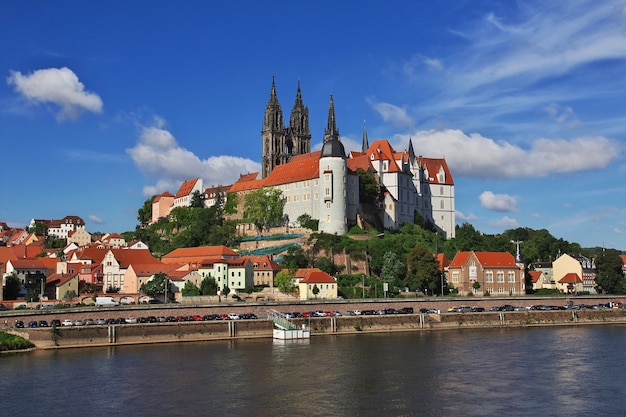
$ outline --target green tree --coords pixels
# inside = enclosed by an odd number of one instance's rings
[[[308,214],[301,214],[297,219],[297,223],[302,227],[310,229],[314,231],[317,231],[319,226],[319,220],[315,219],[314,219]]]
[[[182,296],[196,296],[200,295],[200,289],[191,281],[187,281],[184,286],[182,290],[181,289]]]
[[[202,281],[200,287],[200,294],[203,295],[216,295],[218,290],[218,286],[217,283],[213,277],[205,277]]]
[[[621,294],[625,292],[626,288],[626,279],[622,270],[623,262],[618,252],[614,250],[606,250],[596,257],[595,261],[598,273],[596,278],[596,282],[601,288],[604,293]]]
[[[237,208],[239,203],[238,194],[233,192],[231,193],[227,193],[226,203],[224,206],[224,212],[227,214],[234,214],[237,212]]]
[[[372,174],[367,172],[361,168],[357,168],[356,172],[359,178],[359,200],[361,203],[372,204],[376,204],[380,193],[380,188],[377,181],[375,176]]]
[[[332,276],[333,275],[337,272],[337,269],[331,257],[320,257],[315,261],[314,266],[314,267],[319,269],[323,271]]]
[[[171,294],[170,283],[168,276],[161,272],[154,275],[152,279],[141,285],[141,292],[150,296],[156,298],[161,295],[166,293]]]
[[[152,205],[156,195],[154,195],[145,201],[142,207],[138,210],[138,214],[137,218],[141,227],[144,227],[150,223],[152,216]]]
[[[315,283],[312,289],[312,292],[315,298],[317,298],[318,293],[319,295],[320,290],[316,284]]]
[[[13,272],[5,278],[5,283],[4,290],[3,299],[10,300],[16,300],[20,293],[21,285],[20,280],[14,272]]]
[[[72,300],[76,298],[77,296],[76,292],[73,290],[69,290],[64,294],[63,299],[68,300]]]
[[[407,258],[407,274],[403,282],[405,287],[409,287],[412,290],[419,290],[432,295],[441,292],[441,273],[438,260],[435,257],[428,249],[422,246],[416,246],[410,253]]]
[[[260,234],[265,229],[281,225],[284,220],[283,216],[284,200],[282,196],[282,191],[275,188],[265,187],[252,192],[246,195],[244,203],[244,210],[243,217],[246,222],[254,224]]]
[[[397,287],[403,278],[403,272],[405,268],[404,264],[400,260],[395,252],[389,251],[385,253],[383,259],[383,263],[381,272],[380,277],[383,282],[389,283],[392,288]]]
[[[293,272],[300,268],[304,268],[309,266],[307,257],[304,250],[301,246],[293,246],[288,249],[286,253],[282,258],[280,262],[281,266]]]
[[[274,279],[274,285],[283,293],[293,293],[296,289],[293,283],[293,275],[290,271],[282,270],[277,273]]]
[[[190,208],[204,208],[204,195],[199,191],[197,190],[192,193],[190,204]]]

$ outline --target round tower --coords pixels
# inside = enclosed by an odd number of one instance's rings
[[[346,203],[347,167],[345,149],[339,138],[339,133],[336,128],[333,98],[331,94],[329,110],[328,126],[325,132],[324,141],[321,152],[319,163],[320,207],[319,230],[325,233],[340,234],[347,233]]]

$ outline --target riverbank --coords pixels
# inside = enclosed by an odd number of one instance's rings
[[[626,324],[626,310],[622,309],[529,311],[466,313],[351,316],[305,318],[291,320],[298,326],[304,326],[311,331],[312,337],[328,335],[351,335],[368,333],[448,330],[452,329],[497,328],[548,326],[611,324]],[[129,345],[138,344],[172,343],[273,337],[273,322],[263,319],[255,320],[234,320],[94,326],[13,329],[9,332],[21,336],[33,343],[39,349],[50,349]]]

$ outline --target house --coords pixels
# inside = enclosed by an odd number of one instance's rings
[[[597,272],[595,264],[595,259],[586,257],[581,255],[576,255],[562,254],[552,262],[554,280],[558,283],[570,273],[575,274],[578,278],[582,280],[582,291],[592,294],[597,294],[595,278],[596,280]],[[578,284],[572,280],[571,275],[567,280],[557,287],[568,294],[570,285],[578,289]]]
[[[126,242],[123,236],[117,233],[112,233],[108,234],[105,234],[100,240],[102,244],[110,248],[119,248],[126,247]]]
[[[92,239],[91,234],[83,228],[79,228],[71,231],[68,232],[67,244],[75,243],[79,247],[87,245],[91,243]]]
[[[583,281],[577,273],[571,272],[565,274],[562,278],[557,281],[556,286],[561,292],[568,294],[575,294],[583,291],[584,289]]]
[[[300,300],[327,299],[337,299],[338,293],[338,286],[336,280],[326,273],[316,268],[308,268],[306,274],[298,283],[299,294]],[[296,273],[297,276],[301,276],[303,273]]]
[[[86,227],[83,219],[78,216],[70,215],[58,220],[52,220],[32,219],[29,225],[29,229],[35,227],[36,223],[41,223],[45,225],[47,229],[47,236],[57,239],[67,239],[69,231],[75,231],[78,229]]]
[[[126,270],[124,275],[122,293],[127,294],[136,294],[140,292],[140,287],[159,273],[164,273],[172,267],[161,264],[152,263],[146,264],[138,264],[130,264]]]
[[[65,298],[66,294],[73,292],[77,297],[79,294],[79,290],[80,280],[78,271],[67,274],[60,274],[56,273],[49,276],[46,280],[46,295],[48,299],[61,300]]]
[[[448,283],[458,290],[459,295],[481,295],[485,294],[498,295],[525,295],[525,277],[523,264],[517,264],[513,255],[507,252],[483,252],[465,251],[457,253],[448,268]]]
[[[114,290],[121,291],[124,289],[124,277],[127,270],[131,264],[142,265],[152,264],[155,265],[162,265],[161,261],[153,257],[148,250],[136,249],[115,249],[91,247],[86,247],[78,250],[70,254],[67,263],[68,269],[72,264],[81,270],[80,276],[83,281],[97,285],[105,291],[110,291]]]
[[[215,279],[219,290],[223,291],[227,287],[232,291],[238,291],[254,287],[254,268],[252,263],[247,257],[241,257],[237,258],[208,258],[202,261],[198,270],[202,279],[209,277]]]
[[[178,191],[175,196],[172,208],[177,207],[189,207],[192,202],[192,198],[195,192],[202,194],[204,192],[203,185],[203,180],[200,178],[194,178],[196,179],[189,180],[182,183]]]
[[[162,218],[169,216],[172,207],[174,203],[175,196],[169,192],[165,192],[158,195],[153,199],[152,206],[152,215],[150,223],[156,223]]]
[[[253,264],[254,272],[253,278],[254,286],[259,286],[274,287],[274,278],[281,269],[280,265],[275,261],[274,261],[270,255],[261,255],[257,256],[250,256],[248,257]]]
[[[209,187],[205,189],[203,194],[204,200],[204,205],[208,208],[213,206],[220,202],[223,207],[227,199],[227,195],[229,191],[231,186],[229,185],[223,186],[221,185],[216,187]]]
[[[530,280],[532,285],[532,290],[536,291],[542,289],[556,289],[556,284],[547,277],[543,270],[534,270],[528,272],[530,276]]]

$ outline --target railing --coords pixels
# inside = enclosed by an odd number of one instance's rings
[[[275,326],[283,330],[296,330],[297,326],[293,323],[282,313],[278,311],[272,309],[268,309],[268,319],[272,321]]]

